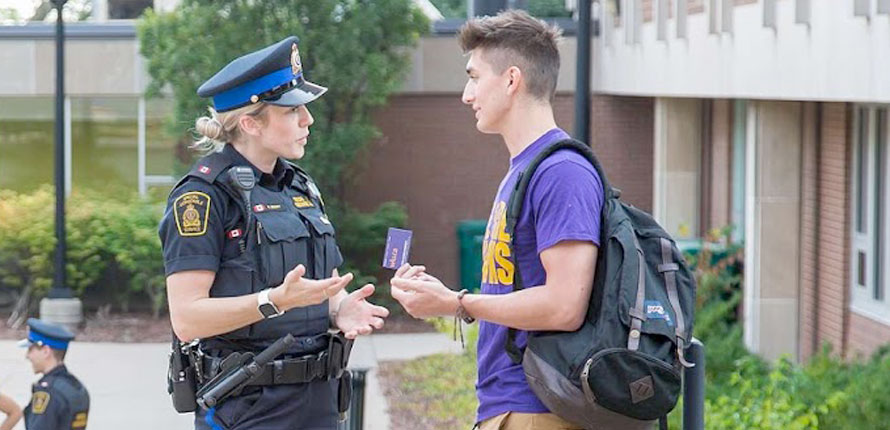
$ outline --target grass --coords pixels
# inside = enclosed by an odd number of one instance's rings
[[[468,429],[473,426],[478,405],[475,392],[476,372],[476,355],[475,351],[476,327],[471,326],[467,341],[467,350],[462,354],[440,354],[409,361],[383,363],[380,369],[381,379],[389,403],[392,428],[416,428],[450,430],[463,428]],[[443,322],[436,322],[436,326],[441,326]]]

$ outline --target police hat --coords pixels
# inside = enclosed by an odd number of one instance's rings
[[[62,350],[67,350],[69,342],[76,336],[63,326],[46,322],[35,318],[30,318],[26,321],[29,327],[28,338],[20,341],[18,345],[24,348],[34,345],[40,346],[45,345],[53,349]]]
[[[282,106],[297,106],[311,102],[326,92],[327,88],[305,80],[298,47],[299,38],[291,36],[270,46],[235,59],[199,87],[197,94],[201,97],[212,97],[214,108],[217,112],[227,111],[262,101],[271,104]]]

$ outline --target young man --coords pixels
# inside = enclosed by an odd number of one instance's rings
[[[508,327],[518,329],[517,346],[525,347],[528,331],[574,331],[583,323],[592,286],[599,242],[603,194],[600,179],[588,161],[573,151],[565,150],[554,153],[541,164],[532,177],[516,229],[517,249],[510,250],[511,236],[505,232],[507,202],[519,175],[540,150],[570,136],[556,126],[551,103],[555,90],[559,66],[559,30],[522,12],[508,11],[495,16],[471,20],[462,29],[459,38],[463,50],[469,54],[467,68],[468,80],[461,99],[475,111],[477,129],[484,133],[501,135],[510,154],[510,167],[499,188],[489,220],[484,243],[481,295],[452,291],[420,266],[401,268],[392,280],[392,295],[415,317],[458,315],[480,319],[477,393],[479,404],[476,420],[481,430],[516,429],[574,429],[578,427],[550,413],[529,387],[520,364],[513,363],[504,350]],[[514,293],[512,287],[516,270],[520,271],[526,289]]]
[[[62,326],[45,322],[31,317],[28,321],[29,329],[28,338],[21,341],[19,346],[27,348],[26,358],[31,362],[34,372],[43,374],[42,378],[32,386],[32,397],[24,412],[26,429],[31,430],[60,430],[64,429],[81,430],[86,429],[89,407],[89,396],[85,387],[67,369],[63,362],[69,343],[75,336]]]

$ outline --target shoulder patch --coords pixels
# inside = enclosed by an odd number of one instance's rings
[[[196,191],[192,191],[183,194],[174,200],[174,215],[178,231],[181,236],[200,236],[206,233],[211,202],[211,198],[205,193]]]
[[[35,414],[42,414],[45,412],[50,401],[50,394],[45,391],[37,391],[33,393],[31,401],[31,412]]]

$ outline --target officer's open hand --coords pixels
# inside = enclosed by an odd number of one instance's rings
[[[370,303],[366,299],[374,293],[375,287],[371,284],[367,284],[361,288],[354,291],[346,296],[339,304],[339,309],[337,313],[335,324],[344,334],[349,339],[353,339],[359,335],[369,335],[375,330],[381,329],[384,324],[384,320],[389,314],[388,309]]]
[[[409,314],[416,318],[424,318],[440,316],[450,316],[455,314],[458,306],[457,293],[446,286],[437,278],[426,273],[424,266],[411,266],[406,264],[397,270],[396,274],[391,280],[391,294],[404,308]]]
[[[327,279],[317,280],[303,278],[306,269],[301,263],[288,273],[280,286],[275,288],[270,293],[270,299],[282,310],[287,310],[298,307],[302,307],[319,304],[335,296],[347,286],[353,279],[351,272],[341,276],[335,275]]]

